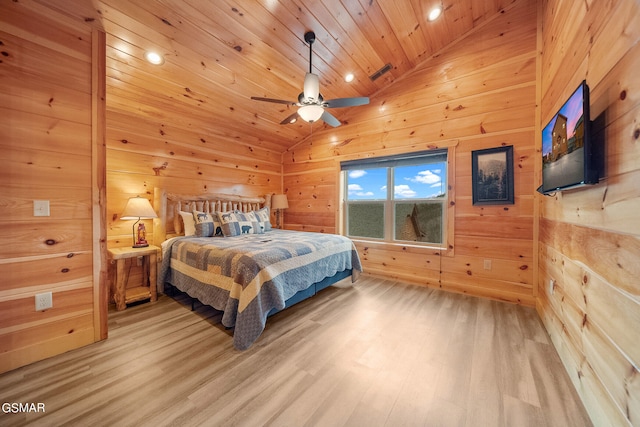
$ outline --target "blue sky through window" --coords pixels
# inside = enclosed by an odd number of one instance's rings
[[[394,167],[394,199],[421,199],[435,197],[445,192],[446,180],[444,176],[445,164],[441,162],[423,165]],[[349,170],[347,179],[349,200],[374,200],[387,199],[387,168],[377,168],[375,169]]]

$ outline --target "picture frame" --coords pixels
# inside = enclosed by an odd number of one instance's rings
[[[489,205],[514,204],[514,182],[513,159],[513,145],[472,151],[472,185],[473,205]]]

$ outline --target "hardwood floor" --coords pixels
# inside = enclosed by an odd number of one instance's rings
[[[138,305],[121,312],[110,312],[108,340],[0,375],[0,402],[45,403],[45,413],[9,414],[0,411],[0,426],[35,425],[118,425],[369,426],[590,426],[590,421],[534,309],[385,280],[365,275],[353,286],[327,288],[318,295],[270,318],[263,334],[249,350],[242,352],[233,349],[230,333],[219,324],[220,314],[199,304],[193,313],[186,298],[161,296],[157,302]]]

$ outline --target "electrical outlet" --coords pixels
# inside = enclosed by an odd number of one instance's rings
[[[550,279],[549,282],[549,295],[553,295],[554,291],[555,284],[555,280],[554,279]]]
[[[46,293],[35,294],[35,307],[36,311],[43,311],[47,309],[52,308],[53,305],[52,300],[52,292],[44,292]]]
[[[484,262],[484,269],[487,270],[491,270],[492,266],[492,261],[489,259],[485,259]]]
[[[50,211],[49,200],[33,200],[33,206],[34,216],[50,216]]]

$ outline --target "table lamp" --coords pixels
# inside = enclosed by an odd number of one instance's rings
[[[146,239],[146,231],[144,223],[139,221],[142,219],[148,219],[157,218],[157,216],[149,201],[145,198],[138,196],[129,199],[120,217],[121,220],[136,220],[132,227],[133,247],[135,248],[148,247],[149,245]],[[137,231],[136,230],[136,224],[138,224]]]
[[[288,208],[288,202],[286,194],[278,194],[272,196],[271,205],[271,209],[275,210],[276,218],[276,228],[281,228],[280,219],[282,214],[281,210]]]

